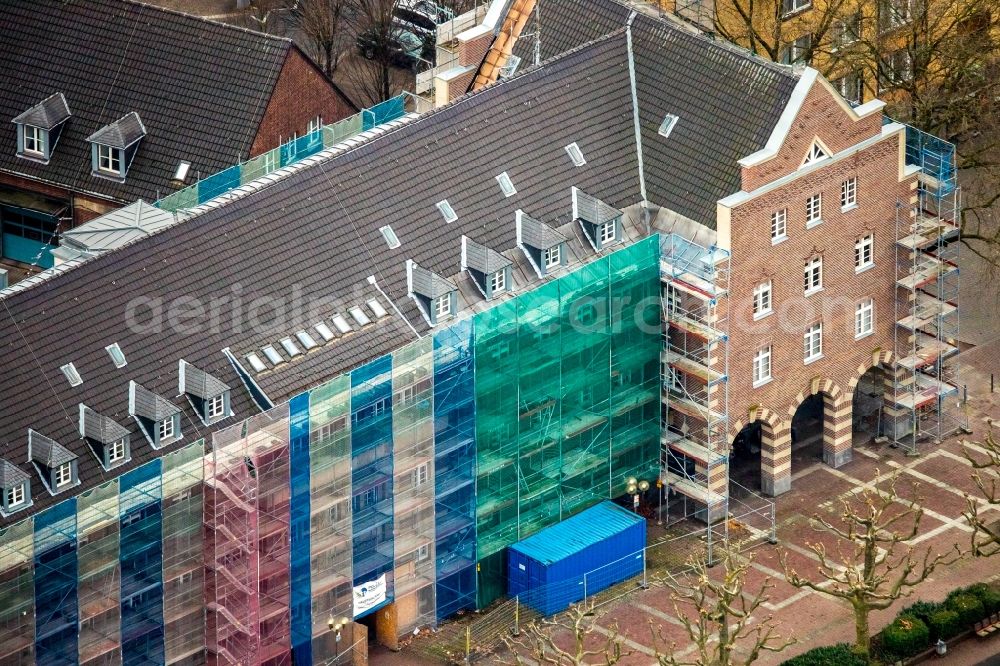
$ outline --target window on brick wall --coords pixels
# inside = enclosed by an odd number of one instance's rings
[[[855,317],[855,339],[867,336],[873,332],[874,316],[874,304],[873,299],[869,298],[857,303]]]
[[[807,198],[806,205],[806,222],[807,228],[814,226],[822,222],[822,193],[817,193]]]
[[[783,208],[772,213],[771,226],[771,235],[772,245],[787,238],[787,209]]]
[[[874,265],[873,253],[874,241],[874,234],[869,234],[856,240],[855,249],[855,262],[856,272],[860,272],[869,268]]]
[[[772,285],[771,281],[767,281],[755,286],[753,294],[753,313],[755,320],[764,317],[772,312]]]
[[[857,177],[855,176],[843,181],[841,188],[841,205],[843,211],[857,206]]]
[[[817,322],[806,329],[804,336],[804,363],[810,363],[822,357],[822,322]]]
[[[808,295],[822,289],[822,257],[814,257],[805,263],[804,268],[804,294]]]
[[[757,350],[753,363],[753,384],[755,388],[771,380],[771,363],[772,347],[769,345]]]

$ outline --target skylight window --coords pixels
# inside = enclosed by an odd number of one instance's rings
[[[387,313],[386,309],[382,305],[377,299],[369,299],[366,303],[371,310],[374,314],[376,318],[384,317]]]
[[[261,351],[265,356],[273,365],[277,365],[283,362],[283,359],[277,351],[272,345],[268,345],[263,347]]]
[[[389,248],[394,249],[400,247],[401,243],[391,226],[386,225],[379,228]]]
[[[59,367],[73,388],[83,383],[82,378],[72,362]]]
[[[676,115],[667,113],[664,118],[658,129],[658,133],[665,138],[669,137],[669,136],[677,122],[678,118]]]
[[[296,337],[305,349],[309,350],[319,345],[314,338],[305,330],[301,330],[296,333]]]
[[[505,197],[509,197],[516,194],[516,190],[507,172],[503,172],[495,177],[497,180]]]
[[[251,366],[254,371],[259,373],[266,370],[266,366],[259,356],[255,353],[251,353],[246,356],[246,359]]]
[[[372,322],[371,321],[370,318],[362,311],[360,307],[354,306],[356,307],[350,307],[348,311],[352,317],[359,326],[364,326]]]
[[[586,164],[586,160],[585,160],[581,150],[577,143],[574,142],[564,147],[576,167],[580,167]]]
[[[314,328],[324,341],[328,341],[332,340],[336,336],[333,332],[325,322],[320,322],[316,324],[315,323]]]
[[[446,198],[435,205],[437,207],[445,219],[446,223],[450,223],[456,221],[458,217],[451,205]]]
[[[353,330],[347,322],[342,315],[338,314],[332,317],[332,320],[337,330],[342,334],[347,334]]]
[[[190,162],[185,161],[181,161],[177,167],[174,175],[173,180],[181,183],[185,182],[191,166]]]
[[[121,349],[118,343],[114,343],[105,347],[106,350],[110,356],[116,368],[121,368],[125,366],[127,362]]]
[[[280,340],[280,343],[290,357],[294,357],[298,355],[302,354],[302,351],[289,336]]]

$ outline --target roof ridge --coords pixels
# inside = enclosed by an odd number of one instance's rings
[[[289,38],[263,32],[240,26],[219,21],[206,17],[188,13],[178,9],[160,6],[141,0],[104,0],[104,2],[119,2],[123,4],[129,4],[151,9],[161,12],[180,16],[227,29],[239,31],[261,37],[267,38],[277,42],[282,42],[288,45],[293,45],[293,40]],[[86,0],[92,2],[95,0]]]

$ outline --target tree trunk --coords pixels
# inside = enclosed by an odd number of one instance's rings
[[[869,610],[866,606],[859,604],[854,604],[856,639],[854,648],[854,652],[868,659],[870,644]]]

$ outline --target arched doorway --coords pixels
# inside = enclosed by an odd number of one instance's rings
[[[881,366],[877,365],[871,367],[860,376],[854,389],[852,400],[852,438],[854,446],[868,445],[882,435],[882,418],[885,388],[885,369]]]
[[[796,409],[792,417],[791,424],[792,470],[793,474],[823,459],[825,401],[823,393],[815,393],[804,398]]]
[[[776,496],[789,490],[791,485],[789,436],[787,423],[770,410],[760,406],[754,406],[749,413],[750,420],[746,425],[738,421],[731,432],[731,447],[729,459],[729,476],[731,484],[737,484],[751,491],[770,496]]]
[[[733,439],[729,463],[729,470],[730,480],[746,488],[757,492],[761,491],[762,454],[763,438],[763,423],[759,420],[755,420],[742,428]]]

